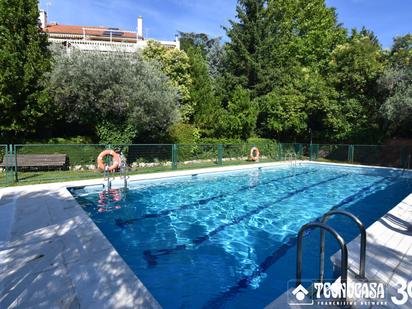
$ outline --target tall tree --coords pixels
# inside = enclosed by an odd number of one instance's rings
[[[412,66],[412,34],[409,33],[403,36],[398,36],[394,38],[394,42],[390,54],[390,60],[391,66],[395,66],[400,68],[404,67],[408,67]]]
[[[264,36],[262,42],[260,62],[262,87],[259,94],[269,94],[259,98],[259,105],[261,109],[258,122],[258,131],[265,136],[285,136],[304,137],[310,129],[324,132],[327,136],[332,137],[332,132],[338,132],[337,126],[342,127],[332,114],[336,114],[336,93],[327,80],[327,72],[331,57],[331,51],[339,44],[346,40],[346,30],[337,23],[335,10],[327,7],[324,0],[268,0],[265,12],[262,16],[266,19]]]
[[[334,8],[327,7],[325,0],[293,0],[290,5],[292,8],[292,16],[288,16],[286,20],[287,24],[290,24],[290,28],[292,36],[291,41],[291,45],[292,49],[291,54],[298,59],[300,64],[306,67],[316,68],[322,74],[326,71],[330,57],[330,51],[337,45],[343,42],[346,38],[346,31],[337,21],[337,16]],[[272,8],[276,10],[276,6]],[[273,1],[275,4],[277,1]]]
[[[201,48],[202,52],[207,55],[208,50],[214,46],[216,44],[220,42],[221,38],[219,37],[212,38],[207,34],[203,33],[187,32],[179,32],[181,49],[185,51],[186,53],[192,47],[197,47]]]
[[[258,110],[255,101],[251,101],[250,95],[250,91],[239,86],[236,86],[227,105],[227,109],[222,112],[220,119],[220,129],[224,132],[226,137],[235,138],[239,138],[243,140],[246,140],[253,135],[256,125],[257,114]]]
[[[386,126],[385,128],[388,135],[392,135],[406,137],[410,137],[412,133],[412,33],[394,38],[394,43],[389,54],[388,65],[379,80],[380,93],[383,97],[383,103],[380,110],[381,114],[385,121]]]
[[[234,85],[238,84],[252,91],[252,96],[255,96],[261,88],[260,83],[262,82],[261,61],[264,51],[262,48],[266,33],[265,20],[265,0],[239,0],[236,9],[236,13],[237,20],[230,20],[230,28],[226,28],[227,36],[231,39],[227,46],[227,63],[230,75],[229,86],[233,89]]]
[[[0,135],[4,139],[20,139],[23,135],[34,131],[39,121],[47,111],[49,106],[49,100],[44,89],[45,74],[50,68],[50,53],[48,49],[47,36],[41,31],[38,20],[39,14],[37,0],[0,0]]]
[[[375,133],[379,128],[380,121],[379,112],[380,104],[378,96],[378,90],[377,81],[384,69],[384,55],[379,43],[373,33],[364,29],[359,32],[354,29],[350,38],[343,44],[338,45],[331,54],[331,58],[329,70],[329,79],[331,83],[339,93],[339,106],[346,111],[343,115],[350,127],[345,138],[358,140],[361,139],[365,140],[367,134],[374,138]]]
[[[209,73],[212,79],[216,81],[219,77],[223,76],[226,68],[225,69],[225,65],[226,53],[225,46],[221,44],[220,40],[218,41],[214,41],[214,43],[208,50],[206,57],[208,64]]]
[[[412,134],[412,73],[410,69],[409,70],[396,68],[388,68],[379,81],[381,86],[386,90],[388,94],[380,110],[384,119],[386,120],[386,127],[388,135],[391,136],[410,137]]]
[[[210,76],[214,79],[221,75],[223,69],[225,54],[224,47],[221,43],[221,37],[216,37],[212,38],[208,35],[204,33],[184,32],[179,32],[181,45],[181,49],[188,53],[190,49],[195,48],[199,48],[207,61]]]
[[[189,47],[187,54],[189,58],[191,79],[192,79],[192,83],[189,89],[193,108],[193,118],[192,120],[197,127],[212,133],[211,131],[215,125],[215,116],[219,109],[219,103],[215,95],[211,79],[209,75],[208,66],[204,55],[200,46]]]
[[[191,87],[192,82],[189,70],[190,69],[189,59],[185,51],[174,49],[170,49],[165,47],[158,42],[153,41],[149,41],[147,46],[143,51],[143,55],[145,59],[157,62],[161,69],[170,79],[171,84],[178,89],[180,96],[181,110],[181,114],[184,121],[189,121],[193,115],[193,107],[191,104],[190,92],[189,88]]]

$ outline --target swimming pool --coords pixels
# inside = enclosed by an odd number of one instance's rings
[[[398,171],[383,169],[348,167],[335,165],[301,164],[296,167],[286,166],[221,173],[202,174],[183,177],[131,183],[129,190],[113,190],[103,193],[101,188],[77,188],[72,191],[78,201],[130,267],[164,308],[257,308],[265,306],[287,289],[287,281],[295,278],[296,242],[297,231],[304,224],[317,219],[332,208],[346,209],[356,215],[368,226],[387,212],[412,191],[412,182]],[[310,233],[304,239],[304,262],[303,277],[307,279],[317,278],[318,273],[319,233]],[[329,222],[349,243],[358,233],[357,228],[344,218],[334,217]],[[326,255],[330,256],[338,249],[336,243],[327,241]],[[327,258],[326,275],[333,278],[330,262]]]

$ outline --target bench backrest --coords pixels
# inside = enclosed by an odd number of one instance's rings
[[[21,154],[17,156],[17,167],[41,167],[54,166],[56,167],[65,166],[67,162],[67,154]],[[15,155],[9,155],[3,158],[3,161],[0,166],[15,166]]]

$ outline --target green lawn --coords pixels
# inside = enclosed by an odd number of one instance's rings
[[[18,172],[18,181],[9,185],[13,186],[46,183],[69,181],[90,179],[103,177],[103,173],[96,171],[31,171],[29,172]],[[214,167],[229,166],[247,164],[256,164],[253,161],[237,160],[231,161],[224,161],[223,165],[219,165],[215,162],[206,162],[187,164],[178,163],[177,170],[186,170],[202,168]],[[141,174],[163,172],[172,171],[171,166],[158,166],[156,167],[147,167],[137,168],[136,170],[128,172],[128,175],[136,175]],[[5,173],[0,173],[0,186],[5,185]],[[275,160],[261,160],[260,163],[271,162]]]
[[[6,181],[6,176],[5,172],[0,172],[0,186],[4,185]]]

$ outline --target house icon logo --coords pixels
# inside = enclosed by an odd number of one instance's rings
[[[299,285],[299,286],[295,288],[292,292],[292,293],[296,298],[299,302],[300,301],[304,300],[305,296],[309,293],[302,285]]]
[[[313,305],[314,303],[313,299],[309,296],[309,291],[301,284],[297,285],[296,287],[296,282],[293,286],[289,284],[288,297],[288,304],[291,305]]]

